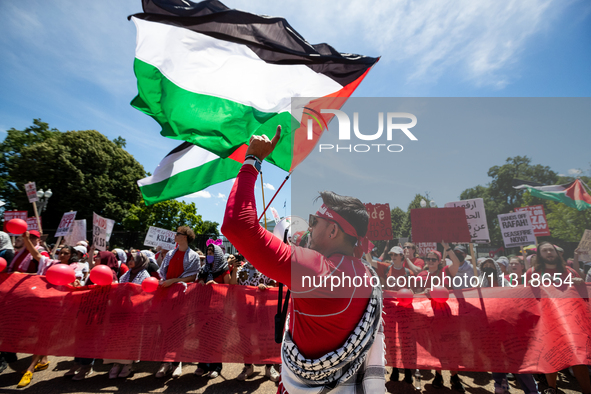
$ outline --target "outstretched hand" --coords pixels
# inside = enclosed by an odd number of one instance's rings
[[[260,136],[254,135],[250,138],[249,146],[246,152],[246,156],[253,155],[262,161],[263,160],[272,153],[280,138],[281,134],[281,126],[279,125],[276,130],[276,133],[272,140],[271,140],[265,135]]]

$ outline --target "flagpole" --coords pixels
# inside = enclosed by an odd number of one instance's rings
[[[591,193],[591,188],[580,178],[576,178],[585,186],[586,186],[586,187]]]
[[[264,201],[264,196],[263,199],[263,204],[265,207],[264,211],[262,213],[258,219],[259,223],[265,213],[272,203],[274,199],[278,193],[282,188],[286,182],[289,178],[292,173],[293,172],[289,172],[285,179],[276,192],[273,196],[268,205],[266,207]],[[262,174],[261,176],[261,183],[262,181]]]

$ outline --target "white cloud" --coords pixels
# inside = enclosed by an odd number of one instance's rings
[[[550,18],[559,14],[560,9],[569,3],[555,0],[510,0],[506,1],[486,0],[477,1],[469,0],[381,1],[375,0],[362,0],[333,2],[310,0],[302,0],[297,2],[248,2],[244,0],[236,0],[231,6],[256,12],[262,12],[286,16],[291,25],[312,43],[327,42],[341,52],[363,48],[363,55],[382,56],[381,63],[397,63],[401,68],[401,75],[411,82],[433,82],[450,73],[457,73],[477,86],[486,85],[501,89],[519,76],[511,69],[519,62],[521,54],[537,33],[550,26]]]
[[[268,183],[264,183],[264,188],[269,190],[274,191],[275,189],[275,188],[272,184]]]
[[[583,172],[579,169],[570,169],[566,172],[568,172],[568,174],[572,176],[573,175],[579,175]]]
[[[211,198],[212,196],[210,192],[203,190],[198,192],[190,194],[185,196],[187,198]]]
[[[226,197],[226,195],[221,193],[217,193],[219,194],[215,197],[221,199],[225,199]]]

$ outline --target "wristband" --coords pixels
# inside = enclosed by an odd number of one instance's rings
[[[260,163],[263,163],[261,162],[263,161],[254,155],[250,154],[250,155],[245,156],[245,160],[248,159],[253,159]]]
[[[258,160],[254,159],[254,156],[250,157],[247,157],[244,162],[243,165],[244,165],[248,164],[253,166],[260,174],[261,170],[261,164]]]
[[[449,248],[445,250],[447,251],[445,252],[450,251],[453,249]]]

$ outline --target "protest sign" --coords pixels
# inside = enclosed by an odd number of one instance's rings
[[[75,220],[70,228],[68,233],[64,239],[65,244],[70,245],[76,245],[77,242],[82,241],[86,241],[87,234],[87,228],[86,219],[79,220]]]
[[[405,238],[400,238],[398,239],[398,243],[400,246],[404,246],[404,244],[409,242],[409,238],[407,237],[403,237]]]
[[[71,211],[63,214],[63,215],[57,230],[55,234],[55,237],[65,236],[68,235],[70,228],[72,225],[75,219],[77,211]]]
[[[591,260],[591,230],[586,229],[578,246],[578,248],[580,252],[579,256],[579,260],[587,261]]]
[[[367,203],[365,205],[369,215],[369,220],[367,236],[369,240],[389,240],[393,239],[390,208],[388,203],[384,204],[377,204]]]
[[[548,226],[544,209],[543,205],[534,205],[536,206],[531,206],[515,208],[515,212],[530,211],[530,220],[536,237],[541,236],[550,236],[551,234]]]
[[[412,237],[414,243],[421,242],[471,242],[471,235],[469,230],[464,207],[453,207],[451,208],[427,208],[411,209],[411,215]]]
[[[4,214],[4,225],[3,229],[5,233],[6,232],[11,236],[18,236],[22,234],[18,234],[8,233],[6,229],[6,223],[11,220],[14,219],[21,219],[25,221],[27,221],[27,217],[28,213],[27,211],[5,211]]]
[[[471,242],[480,244],[489,243],[490,241],[489,233],[483,198],[478,198],[445,203],[445,207],[464,207],[471,237]]]
[[[108,223],[106,219],[97,214],[93,212],[93,244],[97,250],[106,251],[106,241],[107,227]]]
[[[27,227],[27,231],[35,230],[36,231],[40,231],[39,226],[39,224],[42,224],[42,219],[43,218],[39,217],[39,222],[37,222],[37,218],[35,217],[29,217],[26,219]]]
[[[437,243],[433,242],[419,242],[417,243],[416,244],[418,256],[424,257],[432,250],[437,250]]]
[[[526,245],[535,244],[536,240],[529,218],[529,211],[503,214],[498,215],[499,225],[503,236],[503,240],[506,248],[516,247]]]
[[[107,243],[110,239],[114,227],[115,221],[111,219],[106,219],[107,221],[106,237],[106,241]]]
[[[149,230],[144,241],[144,245],[152,247],[156,247],[159,246],[166,250],[173,250],[176,244],[175,239],[176,232],[156,227],[150,226]]]
[[[25,183],[25,188],[28,199],[30,203],[33,203],[39,201],[37,195],[36,187],[35,182],[30,182],[26,184]]]

